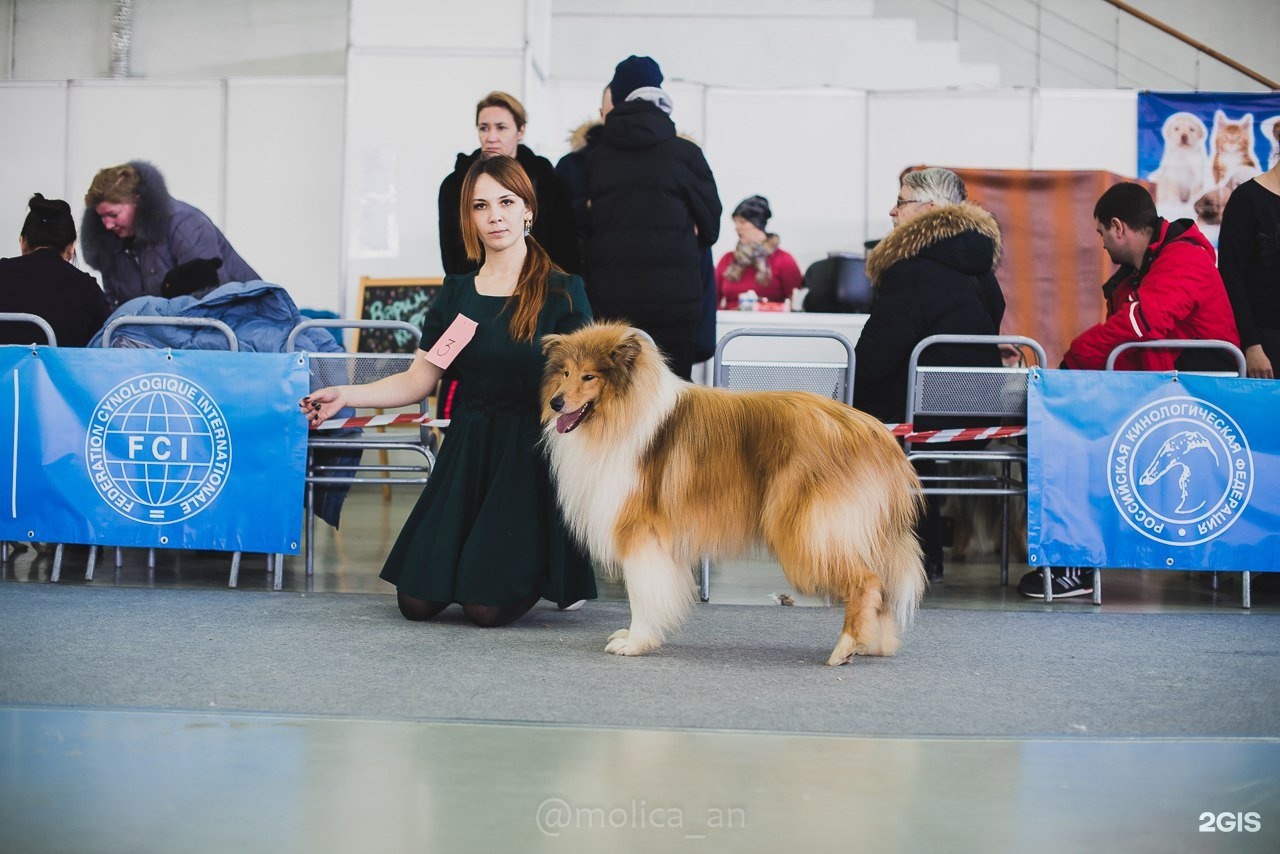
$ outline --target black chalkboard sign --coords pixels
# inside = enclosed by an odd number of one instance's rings
[[[367,320],[403,320],[422,328],[426,314],[442,285],[442,278],[383,278],[361,277],[359,295],[360,318]],[[357,352],[372,353],[412,353],[417,344],[408,333],[395,330],[366,330],[359,330],[356,345]]]

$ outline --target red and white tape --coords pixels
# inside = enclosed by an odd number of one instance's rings
[[[910,443],[942,443],[972,441],[1005,438],[1026,435],[1027,427],[1021,426],[971,427],[915,431],[912,424],[884,424],[894,435]]]
[[[1026,426],[971,427],[915,431],[912,424],[885,424],[893,435],[911,443],[944,443],[998,439],[1026,435]],[[409,414],[398,414],[329,419],[313,429],[328,430],[407,425],[422,425],[441,428],[450,426],[450,419],[435,419],[428,416]]]
[[[450,419],[435,419],[428,415],[417,415],[409,413],[394,415],[380,415],[330,419],[314,427],[315,430],[329,430],[370,427],[379,427],[401,425],[423,425],[429,427],[447,427],[450,423]]]

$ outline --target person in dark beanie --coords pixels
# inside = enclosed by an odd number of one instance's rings
[[[609,86],[612,109],[606,114],[602,141],[587,157],[587,176],[591,221],[586,270],[587,292],[596,317],[627,321],[648,333],[662,349],[672,370],[685,379],[691,378],[704,284],[701,258],[718,237],[722,209],[713,175],[699,146],[678,136],[670,116],[671,100],[662,88],[663,74],[652,58],[632,55],[618,64]]]
[[[19,236],[20,257],[0,259],[0,312],[35,314],[47,321],[53,330],[59,346],[83,347],[102,326],[109,314],[107,300],[94,278],[72,265],[77,235],[69,203],[59,199],[49,200],[36,192],[29,201],[29,210]],[[2,323],[0,327],[0,344],[46,343],[43,333],[34,325],[21,323]]]
[[[779,248],[780,237],[765,230],[773,213],[766,197],[754,195],[739,203],[731,215],[740,241],[734,251],[723,256],[716,267],[716,282],[719,307],[727,309],[737,309],[741,294],[752,291],[760,298],[779,303],[791,298],[794,291],[802,286],[803,276],[793,256]]]
[[[137,296],[160,296],[164,276],[173,266],[197,258],[220,257],[223,261],[219,282],[261,280],[259,275],[238,253],[204,212],[169,195],[162,173],[149,162],[135,160],[123,165],[105,168],[97,172],[85,197],[86,210],[81,225],[85,261],[101,273],[104,289],[113,308]]]

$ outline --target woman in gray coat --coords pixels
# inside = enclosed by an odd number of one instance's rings
[[[231,245],[225,236],[202,211],[169,195],[162,173],[146,161],[133,161],[98,171],[85,197],[86,208],[81,229],[81,244],[85,261],[102,274],[104,290],[113,307],[138,296],[160,296],[165,273],[179,264],[196,259],[220,258],[222,263],[218,273],[220,283],[256,281],[261,278]]]

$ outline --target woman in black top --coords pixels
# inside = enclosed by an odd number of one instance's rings
[[[1219,268],[1230,298],[1246,359],[1249,377],[1274,379],[1276,365],[1280,362],[1280,161],[1266,172],[1242,184],[1233,191],[1224,209],[1218,242]]]
[[[38,192],[29,200],[29,212],[19,236],[20,257],[0,259],[0,312],[20,312],[38,315],[51,325],[59,346],[84,347],[104,323],[109,313],[106,297],[94,278],[72,265],[77,235],[69,205],[64,200],[47,200]],[[0,323],[0,344],[44,343],[42,332],[32,324]]]

